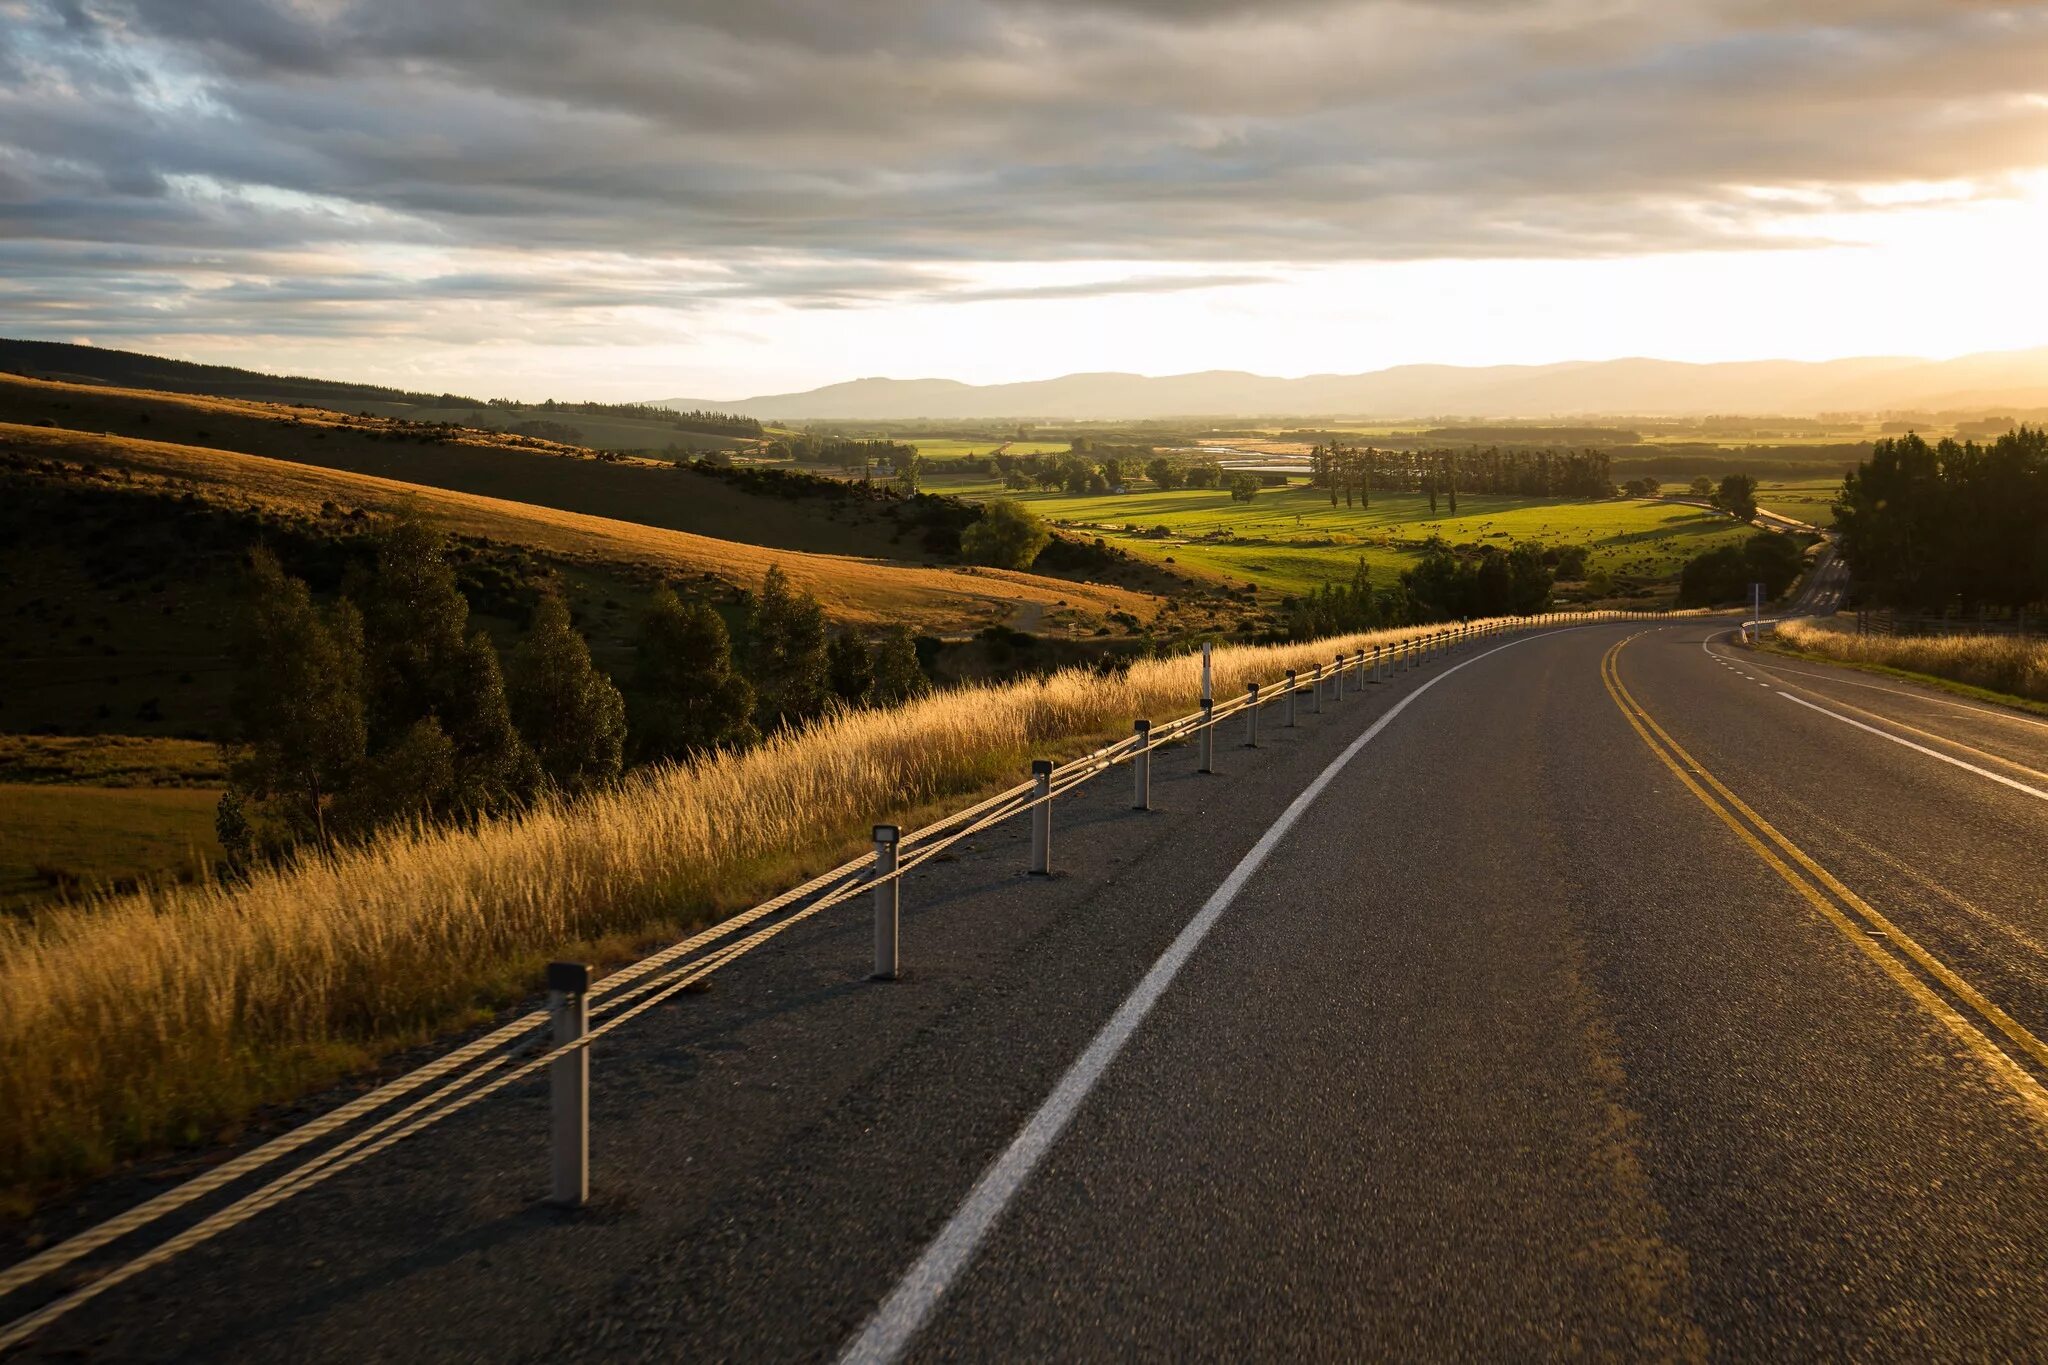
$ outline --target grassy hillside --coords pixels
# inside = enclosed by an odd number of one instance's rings
[[[317,516],[325,508],[383,514],[413,507],[449,532],[543,551],[571,562],[642,567],[673,577],[707,577],[738,586],[756,586],[771,565],[779,564],[797,585],[815,594],[835,619],[859,623],[902,623],[930,633],[958,632],[1023,615],[1053,625],[1093,621],[1116,611],[1147,618],[1157,610],[1157,600],[1123,589],[995,569],[933,567],[799,551],[698,535],[516,501],[406,483],[399,480],[191,445],[0,423],[0,450],[31,460],[61,460],[194,487],[217,496]]]
[[[372,400],[349,403],[347,411],[423,423],[443,423],[481,429],[510,430],[525,423],[544,422],[573,430],[573,444],[591,449],[678,456],[713,451],[745,451],[757,443],[749,439],[680,430],[667,422],[620,415],[557,411],[531,405],[512,407],[435,401]]]
[[[902,529],[882,518],[835,515],[830,507],[770,503],[673,463],[597,456],[584,449],[492,432],[417,426],[402,421],[254,402],[58,383],[0,374],[0,421],[212,448],[520,502],[787,549],[874,556],[905,553],[893,538]]]
[[[576,428],[576,444],[598,449],[659,452],[673,448],[682,452],[743,449],[754,443],[746,439],[678,430],[672,423],[613,414],[564,413],[537,405],[493,406],[465,395],[416,393],[382,386],[268,374],[227,366],[205,365],[130,352],[63,343],[0,339],[0,371],[91,386],[147,390],[290,405],[296,404],[419,422],[505,429],[536,420],[560,423]]]
[[[95,346],[35,340],[0,339],[0,369],[16,374],[84,383],[289,403],[300,402],[334,406],[373,401],[443,402],[455,395],[425,395],[374,385],[268,374],[227,366],[202,364]]]
[[[0,421],[232,451],[664,529],[778,550],[937,565],[956,562],[942,539],[935,548],[928,535],[931,518],[947,519],[947,508],[831,484],[775,479],[750,487],[746,470],[720,470],[596,453],[535,439],[251,402],[88,387],[0,375]],[[1181,584],[1138,561],[1068,556],[1048,574],[1063,581],[1093,579],[1150,594],[1179,592]],[[986,618],[984,612],[962,611],[955,625]]]

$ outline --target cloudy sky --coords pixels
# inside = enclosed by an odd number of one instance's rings
[[[1348,372],[1413,361],[1496,363],[1647,354],[1684,359],[1969,351],[2048,343],[2048,8],[1933,0],[1263,0],[0,0],[0,332],[485,396],[735,397],[875,374],[998,382],[1083,370]]]

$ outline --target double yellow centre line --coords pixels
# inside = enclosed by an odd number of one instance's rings
[[[1943,990],[2003,1036],[2019,1055],[2048,1071],[2048,1046],[1837,879],[1732,792],[1671,737],[1627,690],[1618,673],[1618,656],[1634,635],[1615,644],[1601,660],[1602,680],[1611,698],[1651,752],[1767,865],[1915,1001],[1950,1031],[2042,1121],[2048,1124],[2048,1089],[1993,1037],[1942,995]]]

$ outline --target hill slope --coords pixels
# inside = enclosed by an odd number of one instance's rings
[[[956,632],[1018,617],[1053,624],[1120,611],[1149,618],[1158,600],[1124,589],[999,570],[927,566],[750,544],[374,475],[193,445],[0,422],[0,450],[34,459],[57,459],[190,483],[198,489],[298,511],[317,511],[323,503],[376,513],[413,507],[454,533],[533,548],[574,560],[647,566],[674,577],[708,575],[736,586],[755,587],[771,565],[780,565],[793,581],[812,592],[836,619],[866,623],[899,623],[938,633]]]

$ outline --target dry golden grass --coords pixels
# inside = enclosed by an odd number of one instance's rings
[[[385,514],[409,506],[450,532],[527,546],[572,559],[653,566],[678,577],[709,573],[736,586],[757,587],[770,565],[780,565],[793,582],[816,596],[833,618],[851,622],[902,624],[938,632],[978,628],[1030,604],[1056,620],[1126,611],[1146,620],[1158,610],[1158,598],[1111,586],[1054,580],[1010,570],[926,567],[858,557],[776,549],[513,501],[225,450],[0,422],[0,447],[27,456],[129,470],[144,477],[195,484],[210,496],[305,513],[316,513],[323,502]]]
[[[171,886],[48,913],[26,924],[0,925],[0,976],[8,982],[0,1039],[0,1182],[17,1190],[95,1170],[124,1154],[205,1136],[260,1102],[289,1097],[389,1048],[462,1022],[482,1005],[518,996],[547,957],[608,942],[616,950],[722,910],[842,856],[871,822],[1014,783],[1032,756],[1078,749],[1145,716],[1162,720],[1191,711],[1199,689],[1198,657],[1137,662],[1122,678],[1069,670],[1047,679],[945,692],[896,709],[849,712],[751,751],[633,777],[613,791],[464,830],[412,831],[234,886]],[[1408,633],[1392,632],[1294,645],[1218,649],[1215,660],[1218,697],[1346,650]]]
[[[1786,645],[1813,655],[1942,678],[1991,692],[2048,702],[2048,642],[1997,635],[1907,636],[1857,635],[1850,630],[1801,621],[1780,622],[1775,636]]]

